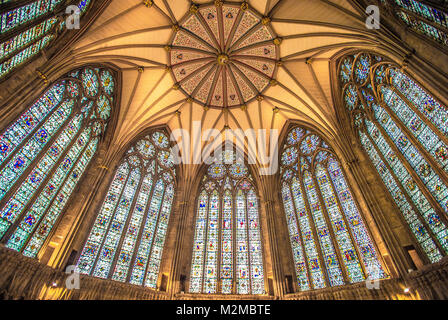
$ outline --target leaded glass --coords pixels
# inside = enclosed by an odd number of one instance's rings
[[[353,128],[359,137],[360,144],[366,152],[394,200],[417,243],[430,262],[438,262],[448,251],[448,233],[446,217],[448,212],[448,138],[448,109],[442,105],[430,94],[393,63],[380,56],[362,52],[349,56],[352,62],[364,56],[370,56],[371,65],[367,80],[361,85],[355,86],[356,80],[352,78],[346,84],[346,78],[341,75],[341,83],[345,88],[350,87],[356,90],[354,94],[362,97],[357,105],[349,104],[350,98],[344,97],[346,107],[353,120]],[[398,1],[410,10],[422,10],[429,14],[418,2]],[[341,70],[345,70],[347,66],[342,66],[347,58],[342,58]],[[343,89],[344,95],[348,95],[347,90]],[[353,64],[352,68],[356,70],[358,66]]]
[[[1,24],[0,33],[2,34],[8,31],[13,29],[22,24],[26,23],[39,17],[47,13],[52,11],[56,6],[62,2],[62,0],[43,0],[39,1],[35,1],[29,4],[16,8],[1,14]]]
[[[215,164],[210,164],[202,181],[201,190],[197,204],[197,208],[189,288],[190,293],[257,294],[265,294],[262,241],[260,231],[259,205],[253,181],[245,164],[237,160],[236,152],[225,150],[215,158]]]
[[[108,73],[111,77],[109,82],[114,83],[111,71],[101,68],[86,67],[69,73],[50,87],[37,101],[2,132],[0,136],[1,153],[0,164],[0,236],[7,247],[21,252],[25,255],[33,258],[37,256],[57,223],[73,191],[96,152],[100,138],[106,128],[110,112],[101,118],[100,109],[95,96],[89,97],[83,94],[87,84],[71,75],[77,72]],[[113,90],[106,93],[103,85],[97,82],[95,91],[108,99],[112,99]]]
[[[304,139],[300,145],[300,149],[302,153],[307,154],[308,154],[316,150],[318,143],[319,145],[320,140],[318,136],[314,135],[309,135]]]
[[[215,179],[219,179],[223,178],[226,172],[226,167],[223,165],[217,164],[209,167],[208,172],[208,173],[211,177]]]
[[[236,179],[240,179],[244,177],[248,174],[248,170],[246,166],[242,164],[237,163],[232,165],[231,165],[229,169],[229,172],[232,177]]]
[[[205,189],[199,196],[196,220],[194,241],[192,263],[190,282],[190,292],[195,293],[202,293],[202,285],[204,273],[204,256],[205,250],[207,214],[208,214],[208,194]],[[226,279],[228,279],[228,275],[226,275]],[[228,288],[225,289],[228,291]]]
[[[156,288],[166,235],[175,192],[173,166],[165,166],[155,159],[165,158],[165,153],[169,153],[156,141],[168,141],[166,133],[161,131],[156,131],[138,140],[129,149],[121,163],[110,186],[78,261],[77,268],[81,273],[122,282],[129,282],[136,285],[142,285],[152,288]],[[96,83],[90,75],[85,81]],[[153,136],[159,137],[154,141]],[[106,83],[113,88],[113,84]]]
[[[289,166],[296,162],[296,161],[298,157],[298,152],[296,148],[295,147],[291,147],[284,151],[284,152],[282,155],[282,165]]]
[[[400,20],[414,31],[427,37],[443,45],[448,45],[448,35],[446,31],[448,27],[448,15],[442,11],[416,0],[381,0],[381,2],[391,10]]]
[[[64,19],[59,19],[55,14],[60,10],[65,10],[65,2],[61,0],[39,0],[9,10],[0,14],[0,34],[11,35],[2,43],[0,43],[0,79],[27,60],[37,55],[42,49],[46,47],[57,37],[62,33],[66,26]],[[81,0],[78,4],[82,14],[84,14],[91,1],[89,0]],[[112,95],[114,88],[107,85],[103,81],[103,88],[108,95]],[[109,79],[109,83],[113,85],[113,80],[109,71],[105,71],[104,76]]]
[[[300,291],[304,291],[361,282],[367,279],[382,279],[387,277],[374,244],[359,213],[357,204],[352,196],[341,168],[332,150],[318,135],[300,127],[292,128],[286,142],[282,155],[282,168],[285,172],[282,177],[282,197],[293,255],[298,286]],[[348,66],[344,65],[344,75],[348,75]],[[290,156],[292,148],[296,150],[293,157]],[[363,68],[362,75],[367,72]],[[289,138],[292,133],[295,138]]]
[[[221,271],[222,293],[227,294],[232,294],[233,270],[233,247],[234,247],[233,243],[234,239],[233,232],[233,215],[232,217],[233,199],[232,194],[230,190],[226,190],[223,197],[223,201],[221,237]]]

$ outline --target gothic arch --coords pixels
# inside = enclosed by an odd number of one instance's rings
[[[339,88],[335,95],[341,108],[339,115],[351,130],[347,133],[353,137],[372,161],[385,185],[388,194],[392,195],[395,211],[403,213],[401,219],[403,224],[410,227],[416,248],[425,263],[436,262],[446,255],[445,238],[446,213],[444,213],[444,197],[446,186],[445,158],[446,148],[446,136],[443,113],[447,113],[431,92],[410,76],[400,67],[388,58],[369,51],[358,50],[339,58],[336,78]],[[434,183],[428,184],[428,175],[433,178]],[[434,114],[442,114],[434,119]],[[390,159],[389,154],[395,157]]]
[[[160,285],[160,271],[164,258],[164,249],[166,245],[166,237],[173,225],[171,217],[176,203],[178,171],[173,161],[170,151],[173,145],[170,141],[169,131],[165,127],[149,128],[135,138],[114,157],[115,169],[108,179],[112,178],[107,185],[108,191],[101,192],[101,197],[97,196],[97,204],[88,209],[90,217],[83,223],[90,232],[89,236],[82,239],[78,236],[78,242],[84,249],[78,253],[77,266],[82,273],[102,278],[107,278],[117,281],[146,286],[155,289]],[[114,242],[109,241],[112,234],[118,240]],[[103,220],[108,225],[103,229]],[[121,191],[116,195],[119,186]],[[101,233],[101,240],[97,237]]]
[[[279,191],[284,213],[292,251],[294,268],[297,280],[296,284],[299,291],[304,291],[351,284],[368,280],[389,278],[388,271],[371,231],[371,226],[367,222],[340,159],[317,131],[307,129],[307,127],[292,124],[288,128],[287,134],[282,141],[282,149],[280,158]]]
[[[15,209],[2,217],[16,217],[7,231],[2,232],[3,241],[8,241],[10,247],[24,252],[27,256],[41,258],[51,238],[63,218],[65,212],[73,202],[73,192],[80,189],[80,177],[84,181],[104,148],[106,137],[114,130],[110,128],[111,118],[117,115],[115,106],[119,96],[116,89],[118,84],[115,70],[101,65],[88,65],[71,71],[49,85],[33,103],[22,104],[21,108],[29,108],[9,124],[2,134],[2,166],[4,170],[9,162],[15,159],[14,170],[4,174],[2,203],[7,207],[12,204]],[[25,220],[27,227],[22,226],[20,235],[14,229],[22,224],[23,208],[28,208],[28,216]],[[77,144],[80,148],[89,141],[96,141],[88,154],[85,148],[75,151]],[[26,200],[19,201],[18,195],[29,194]],[[33,153],[25,153],[31,145]],[[46,162],[45,172],[39,169]],[[14,132],[20,132],[19,136],[12,138]],[[39,134],[40,140],[33,140],[35,135]],[[90,127],[98,131],[95,135]],[[26,176],[34,178],[28,182]],[[14,237],[16,245],[11,244]],[[86,137],[84,132],[90,132]],[[63,159],[65,164],[61,167]],[[87,142],[82,142],[87,138]]]
[[[397,211],[395,204],[390,198],[389,193],[383,183],[377,184],[379,178],[376,170],[372,166],[368,157],[362,149],[352,129],[351,122],[345,109],[340,87],[339,70],[343,57],[364,52],[380,55],[410,76],[421,86],[428,90],[442,103],[446,104],[444,80],[436,72],[431,64],[429,70],[427,65],[415,52],[408,55],[404,55],[384,47],[379,47],[374,50],[370,48],[347,48],[332,56],[330,66],[331,87],[337,120],[341,131],[340,137],[345,141],[345,145],[352,147],[347,149],[347,159],[350,171],[355,177],[354,183],[358,184],[381,234],[384,238],[387,249],[390,253],[389,257],[385,256],[389,268],[393,274],[404,276],[412,269],[420,268],[419,264],[415,265],[415,260],[409,255],[408,248],[415,247],[418,251],[418,246],[410,234],[406,225],[400,217],[387,213]]]

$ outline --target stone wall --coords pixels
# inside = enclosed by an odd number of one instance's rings
[[[68,275],[61,271],[39,263],[37,260],[28,258],[19,253],[0,245],[0,299],[11,300],[164,300],[168,299],[168,295],[164,292],[160,292],[146,288],[118,282],[85,276],[80,276],[80,290],[70,290],[66,289],[66,282]]]
[[[380,281],[378,290],[374,289],[368,289],[366,283],[362,283],[340,287],[317,290],[309,292],[298,293],[286,295],[283,299],[292,300],[444,300],[448,299],[448,257],[446,257],[438,263],[424,266],[421,270],[412,272],[403,278],[390,279]],[[410,289],[406,293],[405,289]]]
[[[273,296],[241,296],[174,294],[172,297],[165,292],[156,291],[148,288],[85,276],[80,276],[80,290],[68,290],[65,286],[68,275],[61,271],[39,263],[37,260],[28,258],[10,249],[0,246],[0,299],[17,300],[21,299],[28,300],[165,300],[169,299],[186,300],[208,299],[212,300],[233,299],[256,299],[263,300],[280,298]],[[285,295],[284,300],[373,300],[377,299],[386,300],[448,299],[448,257],[445,257],[442,261],[436,264],[425,266],[422,270],[410,273],[406,278],[385,280],[381,281],[378,290],[374,289],[368,290],[365,283],[346,286]],[[409,292],[404,292],[405,288],[409,288]]]

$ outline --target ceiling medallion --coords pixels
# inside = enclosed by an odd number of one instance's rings
[[[198,5],[192,5],[185,17],[180,22],[178,28],[173,29],[173,33],[168,52],[170,68],[176,84],[185,94],[199,104],[212,108],[229,108],[245,106],[251,101],[262,94],[275,80],[279,59],[279,39],[270,25],[270,19],[263,16],[245,3],[226,3],[219,0],[208,4]]]

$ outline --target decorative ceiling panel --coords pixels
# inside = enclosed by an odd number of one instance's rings
[[[279,54],[278,46],[273,44],[276,36],[273,30],[268,26],[269,20],[264,19],[261,15],[244,3],[239,5],[224,3],[217,5],[214,3],[197,6],[193,5],[190,10],[179,25],[173,28],[173,39],[170,49],[170,56],[173,76],[175,81],[189,98],[207,107],[217,107],[221,108],[236,107],[248,103],[266,90],[270,82],[275,76]],[[212,73],[204,73],[204,66],[212,62]],[[183,81],[186,76],[196,74],[187,81]],[[238,84],[236,88],[233,83],[235,79]],[[213,88],[214,92],[206,92]]]
[[[120,113],[114,139],[114,149],[123,146],[136,134],[148,127],[167,124],[171,130],[184,129],[192,133],[195,121],[201,121],[203,134],[207,129],[216,129],[222,132],[226,129],[266,129],[269,135],[273,129],[281,130],[287,120],[301,120],[320,128],[326,133],[335,135],[336,122],[331,92],[329,63],[333,54],[353,46],[377,47],[377,34],[366,29],[364,16],[358,16],[348,0],[270,0],[226,1],[196,0],[192,2],[185,0],[113,0],[66,55],[58,58],[61,67],[92,62],[112,63],[122,71],[122,87]],[[201,148],[212,142],[204,140],[200,142]]]

